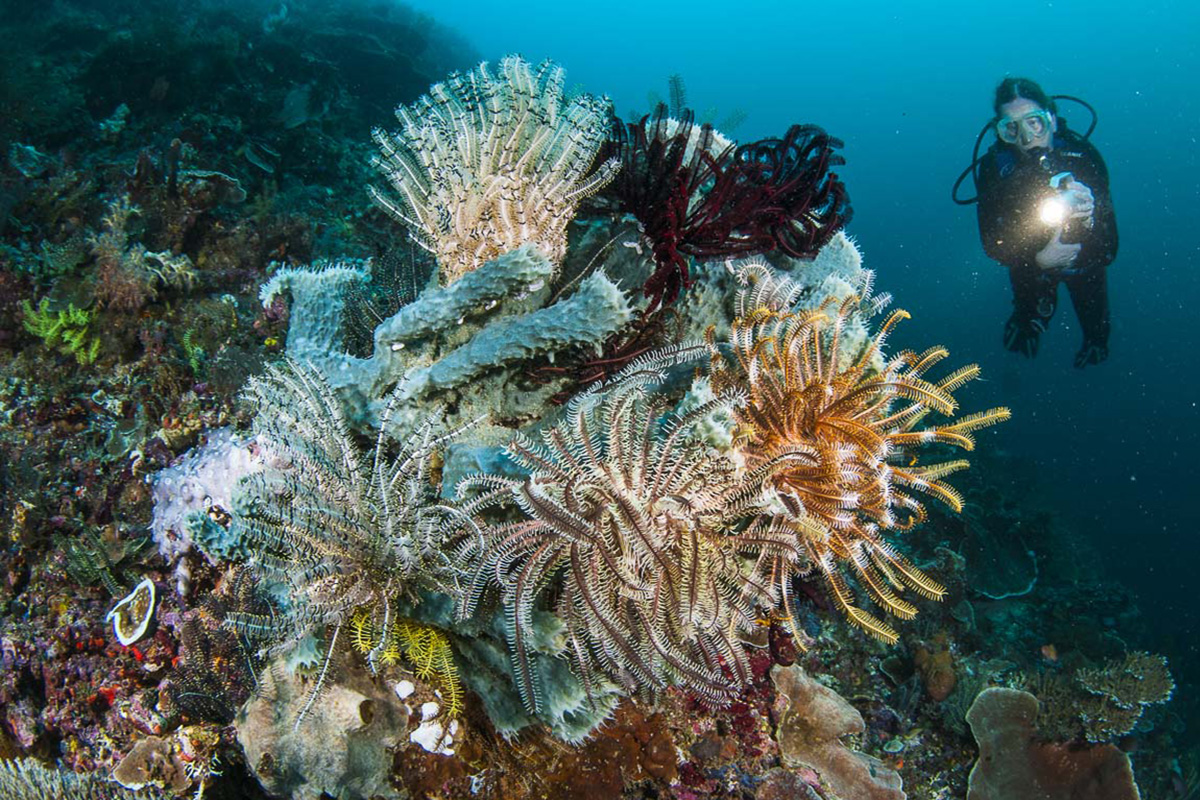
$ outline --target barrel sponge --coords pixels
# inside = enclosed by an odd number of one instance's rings
[[[481,316],[495,308],[499,303],[529,292],[535,292],[545,286],[554,273],[554,265],[542,252],[532,245],[525,245],[490,261],[449,286],[428,289],[416,300],[379,325],[375,332],[376,350],[404,342],[430,337],[462,324],[466,320]]]
[[[596,344],[629,322],[633,313],[624,292],[605,275],[599,271],[583,280],[574,294],[548,307],[522,315],[502,317],[488,324],[465,344],[430,366],[411,370],[405,377],[400,390],[402,398],[416,398],[429,392],[456,388],[495,368],[533,359],[574,346]]]
[[[401,395],[391,422],[402,430],[416,407],[429,400],[434,391],[479,389],[471,384],[486,373],[500,376],[498,381],[488,381],[482,400],[484,414],[510,395],[504,369],[538,358],[553,359],[556,352],[577,347],[596,347],[633,319],[634,313],[624,292],[601,271],[584,278],[571,295],[546,307],[555,266],[538,248],[527,244],[491,260],[447,287],[431,287],[376,328],[372,358],[357,358],[344,351],[341,334],[346,292],[369,277],[366,269],[349,263],[327,264],[308,270],[289,269],[278,272],[260,293],[267,305],[286,291],[293,297],[287,346],[289,356],[318,368],[338,393],[356,426],[371,427],[384,399],[399,382]]]
[[[329,354],[342,351],[343,316],[348,289],[365,283],[369,276],[369,270],[363,262],[355,261],[318,262],[307,268],[287,268],[279,270],[260,290],[260,300],[265,308],[270,306],[285,292],[291,294],[293,303],[291,311],[287,341],[287,352],[299,361],[306,361],[323,358]]]

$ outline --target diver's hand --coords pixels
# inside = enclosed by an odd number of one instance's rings
[[[1050,242],[1036,254],[1035,260],[1039,268],[1047,270],[1065,269],[1073,264],[1081,249],[1081,244],[1066,244],[1061,241],[1063,229],[1060,225],[1055,230],[1054,234]]]
[[[1092,227],[1095,207],[1095,199],[1090,187],[1076,180],[1071,180],[1062,188],[1071,195],[1069,206],[1071,210],[1070,218],[1082,220],[1088,228]]]

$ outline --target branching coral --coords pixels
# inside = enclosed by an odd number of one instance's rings
[[[669,118],[663,105],[654,114],[638,123],[618,124],[614,133],[622,170],[613,186],[625,209],[636,216],[650,242],[657,269],[643,287],[651,309],[674,302],[689,280],[687,257],[710,258],[763,253],[777,248],[794,257],[811,258],[852,215],[844,186],[829,169],[843,161],[833,151],[842,144],[814,126],[792,126],[782,139],[767,139],[736,147],[707,124],[695,129],[689,114],[681,122]]]
[[[1060,740],[1082,740],[1092,743],[1114,741],[1134,730],[1148,706],[1168,701],[1174,690],[1174,683],[1163,656],[1142,652],[1129,652],[1122,659],[1109,661],[1101,666],[1078,669],[1070,679],[1044,674],[1032,681],[1030,689],[1042,704],[1037,726],[1043,735]]]
[[[463,615],[472,613],[487,583],[498,584],[508,613],[514,671],[528,707],[535,711],[540,704],[530,658],[531,618],[540,601],[552,598],[555,612],[566,622],[567,655],[587,686],[603,675],[647,695],[666,685],[681,684],[714,701],[726,700],[749,676],[748,660],[739,641],[739,632],[753,628],[757,607],[773,604],[772,587],[742,555],[765,544],[729,533],[731,524],[753,505],[755,493],[742,491],[733,463],[689,437],[695,424],[709,413],[737,402],[736,393],[725,394],[684,414],[660,419],[660,408],[641,383],[659,364],[688,356],[688,348],[657,353],[630,366],[623,380],[604,393],[587,393],[571,403],[566,420],[544,432],[541,445],[521,436],[510,445],[509,454],[532,474],[522,481],[484,475],[466,479],[459,490],[487,489],[473,509],[497,502],[515,502],[529,519],[492,527],[475,582],[468,592]]]
[[[527,242],[536,245],[557,263],[566,251],[566,227],[580,201],[609,183],[618,168],[616,160],[605,161],[595,172],[590,171],[607,134],[609,100],[582,94],[567,101],[563,93],[563,70],[547,60],[535,70],[519,57],[511,56],[500,62],[499,76],[493,76],[486,63],[471,72],[453,75],[410,106],[397,108],[401,129],[393,135],[377,129],[373,135],[382,152],[373,162],[399,195],[393,196],[372,188],[374,199],[393,217],[408,227],[417,243],[436,254],[443,284],[452,282],[486,262]]]
[[[309,634],[330,628],[329,649],[331,656],[341,631],[358,608],[368,607],[380,635],[366,655],[373,666],[386,647],[396,599],[413,596],[418,590],[453,585],[455,575],[443,548],[460,514],[436,502],[436,482],[431,479],[432,460],[447,437],[438,435],[436,417],[430,417],[393,453],[383,425],[372,452],[363,453],[354,439],[339,402],[326,382],[311,369],[295,366],[286,370],[273,368],[250,383],[249,394],[259,407],[258,434],[264,447],[283,466],[244,478],[232,522],[240,526],[251,554],[250,566],[264,582],[282,587],[284,612],[278,617],[235,612],[227,619],[239,633],[255,639],[282,640],[287,647]]]
[[[933,383],[923,376],[947,355],[945,348],[933,347],[920,354],[904,351],[884,359],[885,339],[906,313],[897,310],[864,342],[849,335],[854,316],[876,312],[883,303],[868,301],[869,287],[835,307],[829,302],[814,312],[792,308],[799,289],[790,280],[773,277],[765,267],[753,264],[741,273],[746,285],[737,298],[739,316],[734,321],[727,349],[709,341],[713,354],[713,386],[718,390],[739,389],[748,392],[748,403],[734,411],[737,426],[735,446],[749,471],[763,471],[781,507],[769,529],[791,528],[808,563],[822,574],[840,608],[854,624],[886,642],[899,638],[891,626],[857,606],[842,571],[844,564],[886,612],[907,620],[917,609],[896,593],[906,588],[928,598],[941,599],[945,590],[909,562],[884,537],[884,533],[908,530],[926,518],[922,495],[939,500],[957,512],[962,505],[959,495],[941,479],[968,466],[964,459],[919,465],[918,448],[938,442],[969,450],[975,447],[971,432],[1009,418],[1004,407],[968,415],[950,423],[918,428],[930,412],[950,416],[958,409],[953,392],[980,374],[977,365],[966,366]],[[789,574],[786,564],[776,565],[779,577]],[[787,603],[787,580],[780,580],[784,599]]]

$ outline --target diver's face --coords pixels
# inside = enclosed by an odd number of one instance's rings
[[[999,107],[1002,124],[1006,121],[1011,121],[1015,129],[1015,135],[1009,143],[1018,148],[1021,152],[1026,153],[1036,148],[1051,148],[1053,134],[1057,129],[1057,122],[1053,114],[1048,114],[1049,125],[1038,123],[1043,116],[1037,112],[1043,112],[1042,106],[1027,98],[1017,98]]]

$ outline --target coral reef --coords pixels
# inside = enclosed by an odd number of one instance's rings
[[[337,262],[318,262],[306,268],[287,267],[279,270],[259,290],[259,299],[264,308],[270,308],[285,291],[292,297],[293,304],[290,310],[286,350],[292,357],[304,362],[319,362],[343,350],[343,314],[349,291],[367,279],[368,273],[363,264],[354,262],[341,261]]]
[[[241,548],[241,543],[230,541],[226,525],[207,526],[206,521],[224,521],[233,505],[234,490],[241,479],[265,468],[256,442],[251,438],[237,436],[231,429],[211,430],[204,447],[194,449],[173,465],[157,472],[153,479],[153,515],[150,528],[159,551],[168,564],[176,564],[176,574],[181,593],[186,593],[190,578],[190,566],[182,557],[198,545],[210,560],[232,556],[229,547]]]
[[[179,625],[180,647],[176,667],[168,685],[163,688],[165,704],[177,710],[179,718],[197,721],[209,721],[224,725],[231,723],[238,709],[248,698],[255,685],[254,671],[257,667],[255,660],[246,656],[241,643],[233,633],[221,624],[224,604],[214,598],[209,598],[212,609],[204,607],[187,611]]]
[[[948,639],[944,632],[939,632],[933,639],[928,647],[921,647],[916,650],[914,657],[914,664],[921,677],[926,691],[930,698],[937,702],[945,701],[955,690],[957,682],[957,674],[954,667],[954,659]]]
[[[1167,702],[1176,687],[1167,669],[1165,657],[1142,652],[1128,653],[1123,660],[1110,663],[1098,668],[1080,670],[1075,677],[1086,692],[1098,699],[1099,711],[1087,707],[1081,712],[1087,741],[1096,742],[1114,739],[1129,732],[1147,706]],[[1125,713],[1114,712],[1116,708]]]
[[[750,144],[692,120],[681,81],[671,80],[671,110],[615,129],[607,100],[564,90],[562,69],[512,58],[468,71],[469,53],[435,24],[395,3],[165,3],[132,18],[109,3],[65,2],[42,14],[14,6],[0,21],[11,47],[0,60],[0,520],[0,795],[98,797],[158,796],[432,797],[901,798],[963,797],[974,750],[965,725],[981,720],[989,685],[1030,685],[1043,701],[1035,736],[1026,721],[977,730],[981,748],[1017,757],[1110,752],[1078,741],[1122,736],[1148,797],[1187,791],[1181,724],[1164,661],[1147,654],[1136,606],[1114,581],[1101,582],[1057,518],[1028,506],[1030,466],[997,458],[945,482],[962,464],[946,455],[1004,412],[958,416],[954,395],[974,370],[926,378],[945,351],[888,352],[886,340],[898,317],[873,325],[883,307],[842,224],[850,217],[835,139],[808,125]],[[905,592],[946,599],[896,627],[857,606],[856,593],[903,620],[917,609]],[[400,101],[400,130],[363,142]],[[981,767],[974,791],[998,778]]]

